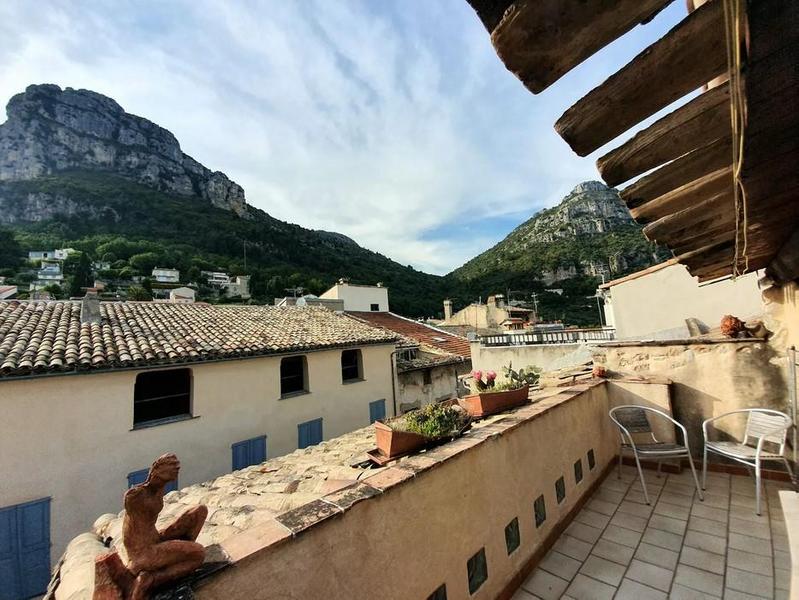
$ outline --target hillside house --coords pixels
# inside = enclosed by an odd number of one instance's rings
[[[350,284],[346,279],[341,279],[319,297],[325,299],[344,300],[344,311],[369,312],[389,312],[388,288],[379,283],[373,286],[367,285]]]
[[[14,299],[18,292],[18,286],[14,285],[4,285],[0,284],[0,300],[5,300]]]
[[[163,283],[180,283],[180,271],[173,268],[169,268],[155,267],[152,271],[151,275],[156,282]]]
[[[432,403],[459,397],[464,391],[459,384],[459,377],[471,371],[470,345],[467,339],[435,327],[388,312],[356,311],[346,311],[348,316],[397,334],[400,338],[397,344],[396,354],[399,412],[404,412]]]
[[[292,297],[288,296],[280,298],[275,298],[274,302],[275,306],[318,306],[326,308],[331,311],[340,312],[344,312],[344,300],[331,298],[321,298],[311,294],[307,294],[299,297]]]
[[[208,285],[217,289],[220,293],[226,297],[240,297],[248,300],[251,296],[249,289],[250,276],[241,275],[234,278],[223,272],[202,271],[201,273],[205,278]]]
[[[72,248],[60,248],[60,249],[41,251],[28,251],[28,259],[33,261],[48,260],[46,259],[53,260],[63,261],[71,254],[76,252],[76,250]]]
[[[187,287],[178,287],[169,291],[169,301],[177,303],[191,303],[195,302],[195,295],[196,293],[194,289]]]
[[[35,552],[25,554],[26,569],[2,570],[3,576],[33,580],[36,593],[43,593],[52,562],[58,559],[69,539],[90,527],[97,514],[117,510],[124,490],[141,479],[153,457],[168,451],[178,453],[183,464],[179,486],[197,483],[346,433],[393,413],[392,357],[396,335],[320,308],[289,308],[122,302],[100,303],[94,295],[81,301],[0,302],[0,411],[3,415],[3,434],[0,438],[0,516],[38,519],[36,531],[20,530],[12,535],[11,564],[19,564],[21,548],[35,547]]]
[[[444,321],[440,324],[445,327],[465,326],[474,331],[481,331],[494,330],[498,332],[504,329],[503,323],[512,319],[517,319],[524,323],[534,323],[536,319],[535,311],[531,309],[517,306],[513,306],[505,302],[504,295],[496,294],[488,297],[485,304],[481,302],[473,303],[454,313],[453,312],[453,304],[451,300],[444,300]]]

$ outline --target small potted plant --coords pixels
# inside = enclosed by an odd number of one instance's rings
[[[510,363],[507,367],[502,367],[506,380],[499,383],[496,382],[497,374],[493,371],[487,371],[485,374],[478,370],[472,372],[472,379],[471,386],[474,394],[467,396],[459,401],[471,417],[478,418],[501,412],[528,402],[529,387],[537,382],[539,378],[539,370],[534,367],[523,368],[515,371]]]
[[[458,436],[469,427],[470,419],[465,410],[456,404],[445,402],[430,404],[422,408],[391,419],[374,422],[377,446],[381,458],[386,460],[402,456]]]

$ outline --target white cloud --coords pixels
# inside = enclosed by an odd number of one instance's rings
[[[496,242],[502,233],[488,229],[477,238],[457,235],[459,223],[523,211],[529,214],[556,201],[580,180],[596,177],[592,162],[575,156],[552,130],[552,124],[566,106],[622,62],[614,60],[594,71],[578,70],[571,80],[536,98],[501,66],[479,21],[464,0],[381,2],[223,2],[103,3],[28,2],[11,0],[0,5],[0,102],[31,84],[46,82],[91,89],[113,97],[128,111],[144,116],[174,132],[185,151],[210,168],[221,170],[244,187],[249,202],[278,218],[313,228],[342,232],[367,247],[424,270],[445,273]]]

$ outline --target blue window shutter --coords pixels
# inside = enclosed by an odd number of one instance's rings
[[[18,508],[18,529],[20,544],[20,559],[23,597],[28,597],[43,593],[47,588],[50,577],[50,499],[24,504]]]
[[[322,419],[321,418],[299,424],[298,427],[298,448],[301,449],[320,443],[323,439],[323,426]]]
[[[250,440],[250,464],[252,465],[261,463],[265,461],[267,456],[266,447],[266,436],[261,436]]]
[[[17,600],[43,594],[46,590],[50,577],[50,498],[0,509],[0,600]]]
[[[385,400],[381,399],[373,402],[370,402],[369,406],[370,420],[370,424],[380,419],[384,419],[386,415],[385,406]]]
[[[22,596],[20,574],[18,566],[18,543],[16,507],[0,509],[0,582],[4,582],[0,587],[0,600],[16,600]]]
[[[251,465],[259,464],[266,460],[266,436],[260,436],[251,439],[236,443],[231,446],[232,450],[232,458],[233,470],[241,469]]]
[[[128,474],[128,488],[129,488],[142,483],[146,481],[149,470],[149,468],[132,472]],[[165,493],[177,490],[178,488],[178,480],[174,480],[168,483],[167,483],[164,489]]]

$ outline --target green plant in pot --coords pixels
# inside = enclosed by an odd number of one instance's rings
[[[374,425],[378,450],[383,457],[392,458],[404,455],[449,438],[458,436],[469,426],[470,418],[466,411],[456,404],[447,402],[431,404],[384,422],[377,421]]]
[[[504,381],[497,382],[496,373],[492,371],[483,372],[478,370],[472,372],[471,386],[474,393],[462,399],[460,403],[472,417],[478,418],[506,410],[528,402],[529,388],[537,383],[540,375],[540,370],[532,365],[515,371],[512,367],[512,362],[507,367],[503,367]]]

